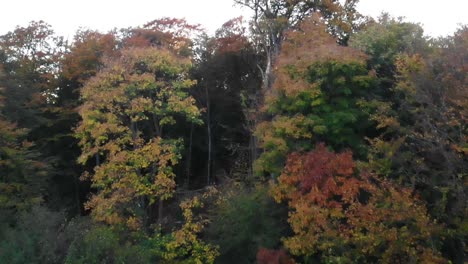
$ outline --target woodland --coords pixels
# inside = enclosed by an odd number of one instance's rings
[[[236,4],[252,11],[253,17],[231,18],[212,35],[183,19],[163,17],[141,26],[101,32],[90,29],[79,29],[71,41],[57,35],[45,21],[33,21],[0,36],[0,263],[117,263],[258,264],[329,263],[467,263],[468,111],[468,25],[460,25],[456,32],[446,37],[432,38],[425,35],[421,25],[383,13],[378,19],[363,16],[356,8],[357,0],[233,0]]]

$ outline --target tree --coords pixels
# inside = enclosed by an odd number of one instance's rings
[[[342,6],[339,1],[315,1],[309,0],[305,1],[267,0],[234,0],[236,4],[247,7],[254,12],[252,20],[252,29],[259,51],[265,55],[264,65],[258,65],[262,69],[263,83],[263,90],[269,90],[273,82],[273,67],[279,54],[282,43],[284,39],[284,33],[289,29],[297,28],[304,19],[314,13],[319,12],[322,16],[329,26],[329,31],[336,36],[341,35],[344,43],[354,28],[353,24],[359,16],[355,10],[355,6],[358,1],[354,0],[347,1]]]
[[[3,87],[7,96],[5,101],[3,110],[8,119],[16,123],[21,127],[31,129],[35,128],[47,121],[42,114],[47,105],[55,101],[55,91],[57,84],[56,74],[58,70],[58,62],[57,58],[63,45],[62,39],[54,36],[54,32],[49,25],[42,21],[36,22],[32,21],[27,27],[18,27],[13,31],[6,34],[0,37],[0,60],[4,73],[4,80]]]
[[[277,70],[277,78],[271,92],[267,96],[263,111],[270,119],[259,124],[256,131],[260,144],[264,151],[256,162],[256,170],[260,173],[267,173],[276,176],[280,173],[288,153],[300,150],[310,150],[315,142],[323,141],[338,150],[351,148],[361,157],[365,156],[365,138],[372,128],[368,113],[362,109],[363,102],[366,102],[366,96],[373,87],[375,82],[375,77],[368,69],[364,60],[365,55],[356,50],[336,44],[335,39],[328,35],[323,24],[315,18],[310,18],[304,22],[299,30],[289,32],[276,66]]]
[[[79,90],[88,79],[96,75],[103,65],[102,59],[105,57],[113,57],[118,55],[117,47],[119,46],[115,36],[111,33],[103,34],[96,31],[86,30],[81,31],[77,31],[74,37],[74,40],[69,49],[70,49],[64,56],[62,63],[61,80],[61,85],[58,94],[59,102],[61,106],[66,106],[71,105],[75,107],[77,106],[80,93]]]
[[[21,102],[15,100],[19,100],[17,90],[25,92],[24,97],[28,98],[38,92],[30,87],[25,87],[25,91],[21,85],[16,86],[17,83],[30,80],[16,79],[12,76],[20,75],[22,70],[26,71],[17,60],[23,59],[27,61],[30,54],[24,54],[20,58],[20,52],[27,52],[19,47],[16,50],[12,45],[27,45],[24,43],[17,43],[12,40],[19,41],[26,37],[20,34],[16,35],[10,32],[9,34],[0,38],[0,59],[0,175],[0,209],[2,217],[2,223],[15,224],[15,219],[18,214],[28,210],[34,205],[41,203],[44,197],[44,191],[48,177],[48,164],[41,159],[40,155],[32,142],[28,141],[28,133],[31,131],[19,125],[33,125],[28,122],[38,117],[27,109],[23,109],[24,112],[16,113],[16,103],[33,104],[23,97]],[[24,30],[30,33],[36,29],[30,28],[26,29],[18,27],[17,31],[21,32]],[[29,65],[23,65],[26,69]],[[19,52],[13,54],[14,51]],[[16,65],[17,62],[20,66]]]
[[[423,36],[423,30],[419,25],[393,19],[385,15],[378,21],[353,36],[350,43],[366,52],[369,56],[369,64],[377,70],[378,86],[373,92],[367,108],[372,109],[371,118],[376,124],[379,132],[375,138],[370,139],[369,163],[370,169],[377,173],[418,191],[426,202],[431,215],[451,228],[447,229],[443,254],[455,262],[460,262],[463,257],[462,251],[465,232],[460,230],[466,216],[466,203],[458,202],[466,200],[466,187],[463,183],[466,176],[466,155],[463,150],[466,145],[466,127],[463,122],[466,118],[466,76],[462,74],[467,44],[465,30],[461,29],[454,36],[437,40],[429,40]]]
[[[49,124],[38,129],[36,133],[45,139],[43,153],[53,161],[55,173],[52,182],[54,196],[50,197],[50,204],[54,207],[64,207],[76,213],[84,213],[83,204],[89,189],[89,182],[80,182],[79,177],[83,171],[94,165],[82,166],[76,162],[81,152],[73,130],[81,120],[77,110],[81,103],[80,98],[80,93],[84,83],[94,76],[103,66],[103,58],[118,56],[118,42],[114,33],[105,34],[90,30],[80,30],[75,33],[73,42],[67,45],[67,50],[60,59],[60,67],[58,87],[56,94],[56,101],[48,113],[48,118],[52,120]]]
[[[0,192],[0,204],[1,219],[0,223],[6,223],[10,224],[14,223],[15,217],[17,214],[28,210],[34,205],[43,201],[43,190],[47,179],[46,174],[47,165],[39,161],[36,152],[31,149],[32,144],[26,140],[26,136],[27,130],[18,128],[17,125],[8,121],[3,114],[3,100],[2,89],[0,89]]]
[[[206,201],[210,199],[217,194],[217,190],[214,188],[209,188],[201,195],[195,196],[182,202],[180,206],[184,220],[184,224],[177,230],[172,233],[173,240],[168,243],[165,246],[168,252],[164,256],[165,261],[179,262],[192,264],[206,263],[210,264],[214,263],[215,259],[219,254],[217,247],[205,242],[201,240],[198,236],[209,220],[203,218],[196,210],[204,209]]]
[[[192,93],[199,104],[206,110],[203,114],[206,127],[206,140],[200,138],[197,142],[203,141],[202,146],[208,157],[207,171],[212,182],[216,180],[212,174],[218,170],[223,169],[229,174],[251,174],[251,165],[254,158],[252,133],[254,126],[254,119],[255,99],[261,79],[256,63],[259,57],[255,52],[245,33],[246,29],[242,18],[235,18],[225,23],[216,33],[214,37],[205,39],[199,47],[202,48],[198,53],[196,66],[192,72],[194,77],[199,81]],[[234,169],[236,160],[244,155],[249,161],[242,162],[242,168]]]
[[[296,153],[289,155],[286,167],[273,188],[273,195],[278,202],[287,201],[290,211],[288,220],[295,235],[284,239],[284,245],[293,255],[305,257],[306,261],[315,258],[322,262],[346,262],[357,261],[363,263],[371,263],[380,262],[385,263],[404,262],[446,263],[435,248],[434,238],[438,233],[438,228],[427,215],[425,207],[413,197],[410,189],[399,188],[364,171],[358,173],[350,151],[337,154],[329,151],[323,144],[319,144],[314,150],[306,154]]]
[[[163,47],[166,49],[170,50],[180,56],[189,57],[193,55],[192,49],[193,45],[192,38],[201,33],[200,25],[189,24],[185,19],[181,19],[164,17],[162,18],[156,19],[147,23],[142,27],[123,30],[124,35],[123,40],[123,47]]]
[[[364,28],[351,36],[349,43],[351,47],[361,50],[368,55],[368,63],[376,72],[379,79],[381,90],[379,95],[384,98],[389,96],[389,88],[393,86],[395,81],[394,74],[396,69],[395,62],[400,54],[406,54],[413,55],[417,53],[422,54],[426,54],[430,52],[429,41],[424,35],[423,28],[418,24],[407,22],[400,18],[396,19],[385,13],[380,16],[378,20],[369,22]]]
[[[178,229],[166,234],[162,234],[158,232],[148,234],[141,231],[128,232],[128,230],[104,225],[94,224],[86,228],[79,234],[75,238],[68,251],[65,263],[180,263],[194,264],[205,263],[212,264],[218,254],[215,246],[203,242],[198,236],[206,223],[205,219],[200,218],[196,211],[203,209],[205,200],[213,194],[212,190],[206,192],[202,195],[193,197],[182,202],[180,206],[182,210],[183,219],[183,223]]]
[[[186,59],[178,57],[166,50],[154,48],[135,48],[122,51],[121,58],[107,61],[103,70],[88,82],[83,89],[82,95],[84,103],[79,112],[83,119],[76,131],[83,151],[79,161],[84,164],[92,158],[96,158],[96,167],[90,176],[93,184],[100,191],[86,204],[91,210],[96,220],[114,224],[126,224],[131,228],[149,227],[154,204],[159,201],[158,223],[162,223],[162,202],[173,196],[176,186],[173,168],[181,157],[180,149],[182,144],[181,140],[169,132],[171,126],[184,119],[190,122],[199,123],[200,112],[194,104],[194,99],[188,95],[188,90],[195,82],[186,77],[191,63]]]

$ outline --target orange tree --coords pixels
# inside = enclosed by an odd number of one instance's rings
[[[271,191],[278,202],[287,202],[290,209],[288,221],[294,234],[283,241],[286,248],[294,255],[303,257],[306,262],[314,258],[326,263],[378,263],[444,263],[435,247],[434,236],[438,233],[438,228],[427,215],[425,207],[414,198],[410,189],[398,188],[389,182],[381,180],[372,175],[357,170],[350,151],[336,154],[328,150],[323,144],[319,144],[313,151],[304,154],[296,153],[289,155],[286,167]]]

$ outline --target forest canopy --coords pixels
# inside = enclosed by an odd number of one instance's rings
[[[253,18],[230,18],[212,35],[180,18],[158,18],[143,25],[104,32],[80,29],[69,42],[59,35],[45,21],[34,21],[0,36],[0,263],[257,263],[261,264],[300,263],[463,263],[467,262],[468,214],[467,200],[468,188],[468,25],[463,25],[451,36],[436,38],[426,36],[420,24],[383,14],[377,19],[363,16],[356,8],[358,1],[310,1],[255,0],[232,2],[253,11]]]

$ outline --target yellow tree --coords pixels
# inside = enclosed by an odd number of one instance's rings
[[[176,186],[173,168],[181,157],[180,151],[182,140],[166,129],[176,124],[176,119],[199,123],[200,110],[195,106],[195,100],[188,94],[188,90],[195,82],[186,76],[191,66],[189,59],[179,57],[164,49],[152,48],[134,48],[121,51],[120,58],[110,59],[104,63],[104,68],[96,76],[89,80],[82,90],[82,98],[84,102],[80,110],[82,121],[76,131],[83,152],[79,160],[83,164],[95,158],[96,166],[93,173],[86,173],[83,177],[90,177],[94,187],[99,190],[87,204],[96,220],[112,224],[124,224],[133,229],[147,227],[154,222],[150,217],[155,215],[155,204],[159,201],[158,222],[161,223],[163,201],[173,196]]]

